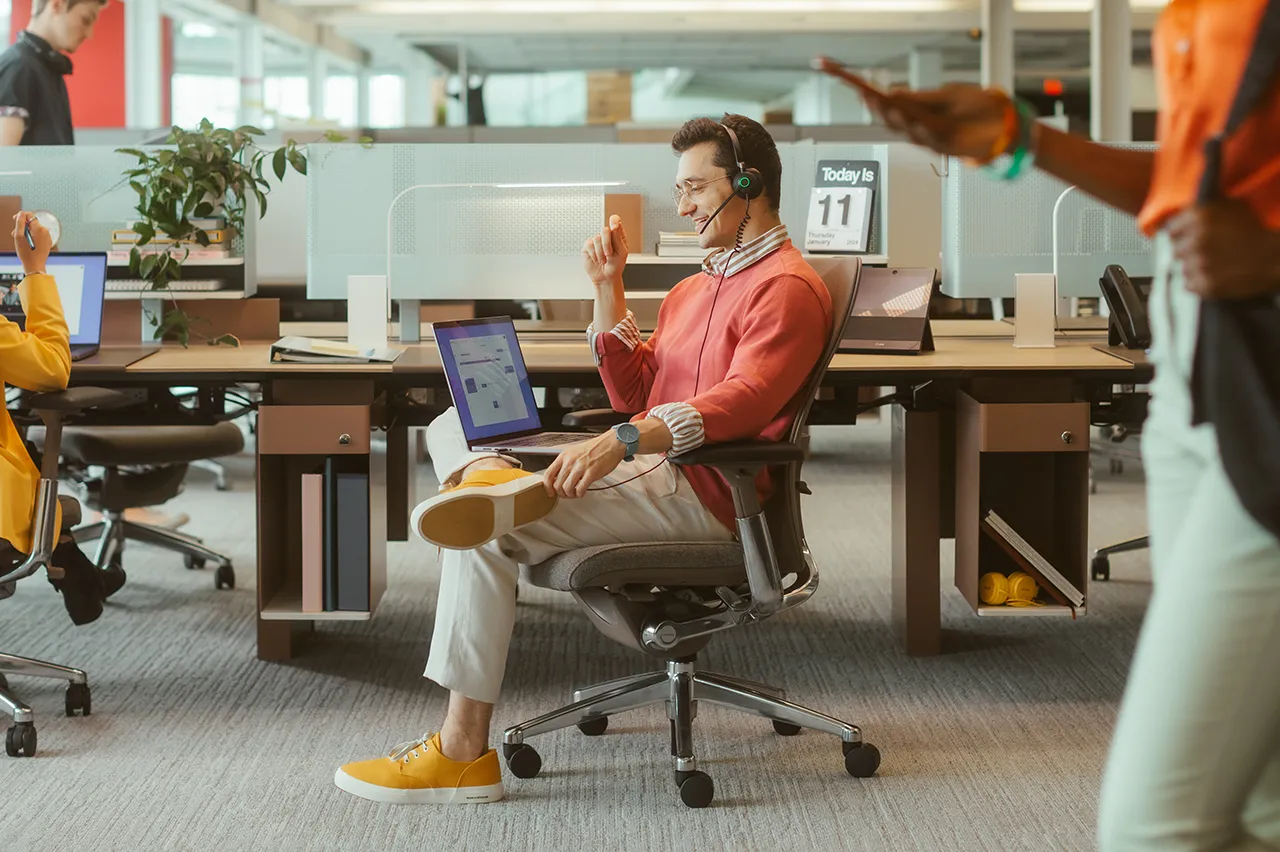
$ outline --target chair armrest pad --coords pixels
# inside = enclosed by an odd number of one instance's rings
[[[571,412],[564,415],[562,421],[563,427],[579,429],[604,428],[627,422],[630,418],[630,415],[610,409],[591,409]]]
[[[33,394],[24,400],[23,407],[35,411],[54,411],[66,413],[72,413],[94,408],[125,404],[130,401],[130,396],[115,390],[92,387],[75,387],[60,392]]]
[[[677,456],[671,456],[669,461],[678,466],[731,466],[745,464],[756,464],[762,466],[804,461],[804,450],[794,443],[751,440],[705,445]]]

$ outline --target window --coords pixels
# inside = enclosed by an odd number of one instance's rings
[[[265,123],[269,126],[277,126],[295,121],[304,121],[310,118],[310,105],[308,93],[309,80],[304,76],[275,77],[269,76],[264,79],[264,108],[266,115]]]
[[[195,129],[205,117],[217,127],[236,127],[239,98],[239,83],[234,77],[175,73],[172,77],[172,114],[171,119],[174,124],[187,129]]]
[[[405,112],[405,81],[401,75],[374,75],[369,78],[367,97],[369,98],[368,121],[370,127],[381,128],[400,127],[404,126]]]
[[[357,123],[357,77],[349,76],[329,76],[326,81],[324,104],[325,119],[336,122],[340,127],[355,127]]]

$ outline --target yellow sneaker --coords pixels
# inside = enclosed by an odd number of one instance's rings
[[[519,469],[483,469],[470,472],[457,486],[419,504],[412,513],[411,524],[420,537],[439,547],[456,550],[474,549],[519,527],[545,517],[556,505],[557,497],[546,495],[542,477]]]
[[[504,795],[500,766],[496,751],[491,749],[474,762],[465,763],[449,760],[440,750],[439,733],[399,746],[386,757],[347,764],[335,772],[335,783],[340,789],[364,799],[387,804],[465,804],[501,801]]]

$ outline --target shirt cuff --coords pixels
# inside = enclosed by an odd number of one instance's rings
[[[650,409],[648,416],[661,420],[668,428],[673,438],[672,446],[668,452],[671,456],[682,454],[702,446],[705,441],[705,432],[702,414],[688,402],[674,402],[660,405]]]
[[[21,119],[25,122],[29,119],[29,113],[25,108],[14,106],[0,106],[0,118],[13,117]]]
[[[632,312],[628,310],[623,318],[609,333],[613,335],[625,345],[628,351],[632,351],[642,343],[639,330]],[[600,333],[594,329],[594,322],[588,326],[586,331],[589,345],[597,367],[601,364],[602,355],[597,344]]]

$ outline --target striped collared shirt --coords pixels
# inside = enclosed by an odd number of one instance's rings
[[[710,254],[705,258],[702,267],[706,274],[719,277],[722,273],[728,278],[753,265],[778,249],[788,240],[789,236],[785,225],[781,224],[736,249],[721,249]]]

